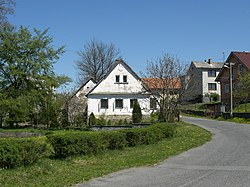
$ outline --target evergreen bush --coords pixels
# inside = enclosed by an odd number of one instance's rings
[[[138,102],[135,102],[133,106],[132,117],[132,118],[133,123],[140,123],[142,119],[142,115],[141,108]]]

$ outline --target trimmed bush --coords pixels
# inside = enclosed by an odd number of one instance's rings
[[[45,154],[47,145],[45,143],[41,143],[33,139],[14,139],[8,138],[6,139],[0,139],[0,168],[12,168],[20,166],[25,166],[30,165],[34,163],[41,157]]]
[[[120,149],[124,149],[127,145],[127,143],[124,133],[120,131],[110,131],[108,132],[103,132],[102,134],[103,138],[106,143],[106,148],[111,150]]]
[[[169,138],[173,136],[175,132],[175,129],[176,125],[174,124],[169,124],[164,123],[160,124],[155,124],[150,126],[146,128],[142,128],[125,130],[123,131],[126,135],[126,139],[128,143],[128,146],[132,146],[131,147],[143,144],[148,144],[153,143],[157,141],[161,140],[165,138]]]
[[[97,154],[101,152],[105,149],[106,145],[104,144],[107,142],[104,142],[100,133],[83,132],[80,132],[76,133],[71,133],[55,134],[47,136],[48,139],[51,145],[53,146],[56,158],[64,158],[77,155],[86,155]]]
[[[142,115],[141,108],[138,102],[135,102],[134,106],[133,104],[132,119],[133,123],[140,123],[142,119]]]
[[[86,155],[97,154],[102,152],[108,149],[112,150],[119,149],[123,149],[127,146],[131,147],[143,144],[148,144],[153,143],[162,139],[172,137],[174,133],[175,125],[173,124],[158,124],[154,125],[144,128],[137,128],[125,130],[117,131],[88,132],[84,132],[70,133],[71,132],[49,135],[47,136],[50,143],[53,146],[56,158],[63,158],[80,155]]]

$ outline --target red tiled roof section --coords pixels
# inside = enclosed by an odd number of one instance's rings
[[[236,56],[238,57],[241,62],[242,60],[242,64],[243,62],[247,68],[250,69],[250,52],[233,52],[235,55]]]
[[[142,82],[150,89],[161,89],[167,86],[167,88],[176,89],[180,89],[181,87],[181,82],[179,78],[170,78],[166,79],[156,78],[141,78]]]

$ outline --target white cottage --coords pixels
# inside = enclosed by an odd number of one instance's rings
[[[133,106],[134,102],[138,102],[142,110],[142,115],[150,115],[151,112],[150,107],[150,92],[146,86],[142,82],[139,76],[122,60],[116,60],[116,61],[113,67],[103,80],[96,84],[93,88],[87,95],[88,115],[92,113],[97,117],[102,115],[109,116],[122,116],[124,117],[132,115]]]

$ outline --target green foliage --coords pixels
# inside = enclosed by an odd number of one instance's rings
[[[119,149],[123,149],[127,146],[127,142],[125,137],[123,133],[124,132],[116,131],[109,131],[111,132],[106,132],[102,133],[102,136],[105,142],[106,146],[107,149],[114,150]]]
[[[143,144],[148,144],[153,143],[160,140],[164,138],[168,138],[173,136],[175,131],[176,125],[174,124],[154,124],[156,125],[152,125],[146,128],[141,128],[126,130],[122,131],[126,134],[126,140],[128,141],[128,145],[133,147],[134,146],[135,146]]]
[[[135,102],[133,106],[132,117],[133,124],[134,123],[140,123],[142,119],[141,107],[140,106],[138,102]]]
[[[219,101],[219,94],[212,92],[211,93],[207,93],[206,92],[205,97],[208,97],[210,101],[211,102],[215,102]]]
[[[240,83],[238,88],[237,92],[234,93],[235,96],[241,98],[242,101],[245,102],[250,98],[250,73],[248,72],[244,72],[239,78]]]
[[[81,132],[77,132],[79,133],[68,133],[56,134],[48,135],[47,137],[50,143],[53,147],[55,152],[55,157],[58,158],[64,158],[72,156],[81,155],[88,155],[95,154],[99,153],[103,151],[105,147],[105,143],[103,139],[102,138],[101,134],[95,133]]]
[[[107,122],[104,116],[100,116],[100,117],[96,119],[96,125],[100,126],[104,126],[108,123]]]
[[[153,143],[162,139],[172,137],[175,131],[174,130],[176,126],[173,124],[157,124],[159,125],[154,125],[144,128],[138,128],[126,130],[118,131],[98,132],[94,132],[60,133],[49,135],[47,136],[50,143],[53,146],[56,158],[63,158],[80,155],[89,155],[102,153],[104,150],[111,149],[111,150],[118,149],[122,149],[127,146],[135,146],[143,144],[148,144]]]
[[[7,122],[12,126],[16,123],[23,122],[30,120],[34,115],[41,114],[40,116],[45,122],[48,118],[48,114],[54,117],[57,117],[51,108],[54,106],[54,89],[58,87],[62,84],[68,82],[70,78],[63,76],[57,76],[53,70],[53,66],[64,52],[63,47],[56,49],[54,49],[52,45],[53,39],[47,35],[48,29],[42,32],[36,29],[31,33],[28,28],[20,27],[19,30],[2,28],[0,31],[0,94],[1,98],[0,105],[0,111],[1,115],[6,117]],[[50,122],[52,123],[56,122],[55,118]],[[45,116],[42,114],[46,113]]]
[[[3,138],[1,139],[0,140],[0,168],[12,168],[20,166],[25,166],[30,165],[34,163],[41,157],[45,154],[46,150],[46,145],[45,143],[41,143],[35,140],[31,139],[15,139],[9,138],[5,139]]]

